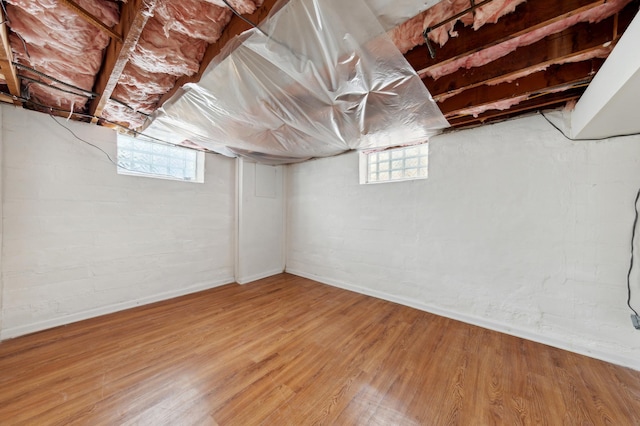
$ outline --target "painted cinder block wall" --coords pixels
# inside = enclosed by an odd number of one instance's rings
[[[2,261],[2,326],[0,336],[6,338],[227,283],[234,281],[233,241],[235,230],[235,160],[215,155],[206,155],[205,183],[201,184],[119,175],[103,153],[77,140],[49,116],[2,105],[3,242]],[[56,118],[79,136],[97,145],[115,158],[115,132],[109,129]]]
[[[406,304],[418,308],[640,369],[640,333],[632,327],[626,303],[626,283],[634,198],[640,183],[640,136],[597,142],[572,142],[565,139],[540,116],[534,116],[435,137],[430,143],[429,174],[428,180],[372,185],[358,185],[358,155],[354,153],[288,166],[288,227],[287,272]],[[640,304],[639,276],[633,275],[636,307]]]

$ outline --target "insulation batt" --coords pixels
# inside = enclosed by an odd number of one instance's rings
[[[250,14],[255,12],[256,8],[263,4],[263,0],[254,1],[250,0],[229,0],[229,3],[241,14]],[[220,7],[227,8],[226,4],[221,0],[205,0],[210,3],[216,5]]]
[[[144,123],[146,118],[142,115],[124,106],[110,100],[109,99],[101,115],[104,118],[111,121],[122,123],[129,123],[129,128],[136,128],[141,127]]]
[[[470,0],[444,0],[390,31],[389,35],[401,52],[405,53],[416,46],[424,44],[422,33],[425,29],[441,22],[456,14],[461,12],[470,7]],[[486,23],[495,23],[501,17],[514,11],[517,6],[526,0],[495,0],[475,10],[475,17],[471,12],[458,19],[465,25],[472,25],[476,30]],[[455,20],[430,32],[429,39],[441,46],[447,42],[450,36],[457,37],[457,32],[453,31]]]
[[[473,107],[458,111],[459,112],[454,115],[459,116],[473,115],[476,119],[481,113],[491,110],[506,110],[528,99],[532,96],[531,93],[503,100],[497,102]],[[551,89],[545,90],[544,93],[549,94],[561,92],[567,90],[567,86],[562,86]]]
[[[231,10],[227,7],[222,7],[203,0],[182,0],[171,2],[161,2],[155,10],[156,15],[163,24],[165,35],[169,37],[169,32],[172,31],[197,39],[203,40],[209,43],[213,43],[218,40],[223,30],[231,18],[232,14]]]
[[[207,46],[206,41],[193,38],[170,30],[166,36],[163,23],[158,19],[152,16],[148,21],[136,46],[130,57],[131,63],[150,73],[164,73],[177,76],[194,74],[198,71],[200,63]]]
[[[95,76],[101,65],[103,50],[109,42],[108,36],[86,22],[76,14],[71,12],[55,0],[8,0],[7,13],[12,31],[20,35],[26,44],[26,50],[21,40],[12,35],[11,42],[16,59],[20,62],[35,69],[43,69],[51,76],[87,90],[92,88]],[[29,94],[33,99],[43,104],[65,108],[73,108],[81,111],[88,98],[71,95],[37,84],[28,84]],[[102,20],[106,24],[112,26],[119,21],[118,4],[105,0],[76,0],[79,5]]]
[[[150,94],[164,94],[173,87],[177,79],[175,76],[168,74],[155,74],[149,73],[130,63],[128,63],[125,67],[118,83],[129,87],[133,98],[139,95],[147,93]]]
[[[30,67],[39,70],[46,70],[47,74],[64,81],[71,82],[77,86],[90,89],[94,81],[95,64],[101,62],[102,58],[102,51],[93,49],[85,52],[85,61],[80,62],[70,61],[66,55],[59,51],[50,47],[36,45],[34,44],[28,45],[28,56],[20,39],[13,32],[9,36],[10,43],[14,48],[13,52],[15,58],[19,59],[19,62],[25,64],[31,64]]]
[[[185,75],[192,75],[197,72],[208,43],[216,42],[233,14],[222,1],[200,0],[168,1],[159,1],[155,11],[155,15],[149,19],[143,31],[139,42],[121,76],[112,97],[119,99],[138,111],[149,113],[154,111],[160,98],[173,87],[178,77]],[[109,102],[103,111],[103,117],[135,127],[142,125],[144,121],[139,114],[116,103]],[[238,1],[232,0],[231,4],[241,13],[253,13],[263,2],[247,0]]]
[[[585,22],[596,23],[610,16],[619,11],[632,0],[609,0],[607,3],[582,12],[565,19],[556,22],[523,35],[456,60],[427,70],[423,75],[427,75],[435,79],[445,75],[451,74],[461,68],[467,68],[478,67],[486,64],[504,56],[514,51],[519,47],[530,45],[548,36],[562,31],[580,22]]]

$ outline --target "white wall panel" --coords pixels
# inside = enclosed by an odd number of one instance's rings
[[[284,176],[284,166],[276,166],[260,165],[238,158],[238,186],[239,190],[238,221],[238,238],[236,274],[236,282],[243,284],[280,273],[284,270],[284,250],[285,236],[284,215],[285,211],[283,182]]]
[[[640,334],[631,325],[626,300],[626,281],[634,196],[640,184],[640,136],[601,142],[568,142],[539,115],[435,137],[430,142],[429,176],[427,180],[371,185],[358,185],[358,158],[355,153],[290,166],[288,173],[288,231],[287,271],[423,309],[620,363],[640,369]],[[639,275],[634,274],[635,305],[640,307]]]
[[[212,287],[233,281],[234,195],[235,161],[221,156],[206,155],[205,183],[201,184],[119,175],[103,153],[79,141],[46,115],[3,106],[3,220],[5,231],[2,258],[2,277],[4,282],[1,337],[6,338],[97,315]],[[115,131],[57,118],[82,138],[98,146],[115,158]]]

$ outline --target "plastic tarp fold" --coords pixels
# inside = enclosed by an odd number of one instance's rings
[[[187,84],[157,111],[145,132],[153,137],[187,140],[226,155],[243,155],[265,163],[277,164],[333,155],[352,149],[369,149],[421,142],[449,125],[420,79],[386,34],[382,26],[363,0],[293,0],[277,4],[269,18],[257,29],[250,30],[228,43],[224,50],[209,66],[198,83]]]

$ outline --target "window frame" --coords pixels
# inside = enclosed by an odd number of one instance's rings
[[[428,179],[428,174],[429,164],[428,160],[429,154],[429,146],[428,141],[420,144],[393,147],[381,150],[371,151],[359,151],[359,178],[360,184],[376,184],[400,182]],[[375,173],[379,176],[381,172],[389,172],[389,178],[384,180],[371,180],[371,174]],[[416,158],[418,162],[417,166],[407,167],[406,160]],[[403,177],[392,179],[390,174],[395,171],[403,171]],[[417,176],[406,176],[406,170],[416,169]],[[402,161],[403,165],[402,168],[393,168],[393,161]],[[420,151],[415,155],[407,156],[407,151],[416,148]],[[386,163],[388,168],[384,170],[377,169],[382,163]],[[380,154],[387,154],[389,158],[380,160]],[[403,152],[402,156],[394,158],[394,153]],[[370,160],[374,154],[377,161],[373,162]],[[371,168],[375,163],[377,170],[372,171]],[[424,174],[421,174],[421,169],[424,169]],[[424,164],[421,163],[424,158]]]
[[[116,151],[117,174],[121,175],[134,176],[177,181],[181,182],[200,183],[204,183],[205,161],[205,151],[195,150],[178,145],[166,144],[160,143],[150,140],[134,137],[118,133]],[[121,166],[121,161],[120,154],[122,147],[119,142],[124,138],[134,142],[137,141],[143,142],[147,144],[164,146],[167,145],[172,145],[171,148],[176,148],[182,150],[186,150],[195,151],[195,179],[187,179],[165,174],[157,174],[150,172],[132,170],[128,168]],[[165,154],[161,156],[167,157]]]

